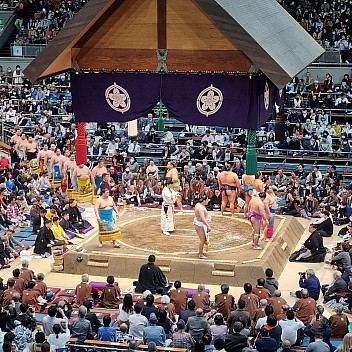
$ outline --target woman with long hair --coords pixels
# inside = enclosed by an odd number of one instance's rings
[[[134,310],[133,309],[133,300],[132,295],[128,293],[124,296],[123,301],[124,302],[119,305],[119,313],[120,311],[119,318],[119,324],[126,323],[128,324],[128,319],[131,314],[133,314]]]
[[[352,347],[352,333],[349,333],[344,336],[341,346],[340,344],[335,352],[350,352]]]

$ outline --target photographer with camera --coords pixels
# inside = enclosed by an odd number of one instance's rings
[[[314,300],[318,300],[320,293],[321,285],[319,279],[316,277],[313,269],[307,269],[306,272],[299,272],[300,279],[299,280],[299,287],[305,289],[307,289],[309,293],[309,297],[313,298]]]

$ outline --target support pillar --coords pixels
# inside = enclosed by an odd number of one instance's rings
[[[276,117],[275,124],[275,140],[280,142],[284,141],[286,137],[285,136],[286,127],[285,122],[285,115],[281,114],[279,116],[279,113]]]
[[[251,175],[255,175],[257,172],[257,160],[256,139],[256,130],[252,129],[249,129],[248,132],[247,138],[248,144],[247,142],[246,159],[246,174]]]
[[[164,132],[164,121],[162,107],[162,100],[160,100],[159,103],[159,110],[158,125],[158,129],[156,129],[160,132]]]
[[[87,164],[87,151],[86,130],[86,122],[78,122],[78,137],[77,137],[75,146],[76,148],[76,161],[77,165],[82,164]]]

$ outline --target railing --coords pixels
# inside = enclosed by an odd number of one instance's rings
[[[20,57],[35,57],[42,51],[46,48],[47,44],[23,44],[19,45],[15,44],[11,44],[11,56]]]

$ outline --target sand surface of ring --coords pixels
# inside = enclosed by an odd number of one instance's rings
[[[198,238],[193,222],[194,216],[191,212],[175,216],[175,230],[168,236],[162,234],[160,227],[160,215],[155,215],[132,221],[120,226],[122,234],[120,241],[129,245],[134,245],[137,243],[143,248],[153,251],[157,250],[163,252],[187,252],[197,250]],[[210,238],[211,244],[211,250],[219,250],[244,244],[250,241],[251,226],[248,222],[240,219],[233,219],[230,217],[223,217],[212,214]]]

